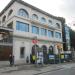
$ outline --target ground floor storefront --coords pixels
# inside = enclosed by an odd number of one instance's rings
[[[2,46],[1,44],[0,49],[0,61],[8,61],[9,59],[9,55],[12,54],[14,55],[14,63],[17,64],[22,64],[29,63],[33,64],[38,63],[45,63],[43,64],[56,63],[62,62],[65,61],[63,60],[68,61],[72,59],[71,54],[72,53],[67,54],[66,52],[64,55],[63,50],[59,50],[61,51],[59,53],[58,48],[59,45],[61,49],[62,48],[62,44],[60,43],[46,42],[40,41],[35,44],[36,43],[33,43],[31,39],[24,39],[16,38],[14,39],[13,40],[13,45],[11,46]]]
[[[23,39],[19,38],[13,38],[13,52],[15,63],[15,64],[18,63],[28,63],[26,62],[31,63],[36,63],[35,59],[36,60],[37,58],[37,62],[42,61],[40,62],[47,63],[48,62],[47,58],[48,60],[48,54],[58,54],[58,47],[57,49],[59,43],[61,50],[59,51],[63,52],[63,48],[62,50],[63,46],[62,43],[54,42],[48,41],[50,42],[45,42],[41,40],[36,43],[37,44],[33,43],[32,39],[27,39],[21,38]]]

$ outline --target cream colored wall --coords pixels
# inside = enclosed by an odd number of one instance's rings
[[[1,16],[1,21],[2,19],[2,18],[5,14],[6,16],[7,17],[5,22],[4,23],[5,26],[8,26],[6,25],[13,21],[13,30],[14,28],[13,35],[13,53],[15,56],[15,61],[17,62],[21,62],[19,63],[23,62],[27,62],[26,61],[25,59],[26,59],[26,56],[30,56],[31,50],[31,49],[34,44],[32,44],[32,40],[29,40],[35,36],[37,36],[37,40],[38,39],[41,41],[37,44],[41,47],[43,45],[45,45],[49,48],[50,45],[54,46],[54,43],[51,43],[55,41],[62,42],[62,39],[56,39],[55,37],[53,38],[49,38],[45,36],[38,35],[34,34],[32,34],[32,28],[31,30],[32,23],[31,22],[32,18],[32,14],[37,14],[39,18],[38,22],[39,20],[39,24],[38,25],[36,24],[39,28],[45,28],[41,23],[40,21],[41,17],[45,17],[47,22],[46,24],[48,25],[48,20],[51,19],[53,23],[52,22],[52,27],[56,28],[55,27],[55,24],[58,23],[59,23],[61,27],[61,22],[60,21],[47,16],[48,15],[45,15],[41,13],[36,10],[34,10],[31,8],[23,5],[16,2],[11,6],[10,6],[6,12]],[[26,32],[18,31],[16,29],[16,21],[22,21],[20,22],[28,23],[29,24],[30,32]],[[20,10],[21,8],[25,9],[25,11],[26,9],[29,14],[29,18],[28,19],[24,17],[18,15],[19,8]],[[25,57],[24,59],[21,59],[20,56],[20,47],[22,46],[26,47],[25,48],[26,53],[25,51]],[[54,31],[54,32],[57,31],[61,33],[62,33],[62,26],[61,29],[55,29],[55,30],[47,28],[46,29]],[[10,9],[13,9],[13,13],[12,14],[8,19],[7,15],[8,17],[8,13]],[[47,40],[51,42],[45,43],[40,40]],[[57,50],[55,47],[55,52],[56,54]],[[26,39],[26,37],[28,38],[30,39]]]

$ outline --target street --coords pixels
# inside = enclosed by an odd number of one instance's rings
[[[75,68],[71,68],[69,69],[63,69],[55,71],[42,73],[43,74],[34,74],[37,75],[75,75]]]
[[[28,70],[26,66],[14,67],[6,67],[1,69],[0,67],[0,75],[75,75],[75,63],[70,63],[68,64],[60,64],[50,65],[46,67],[40,68],[42,67],[36,68],[30,67]]]

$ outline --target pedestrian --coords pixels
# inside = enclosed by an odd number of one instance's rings
[[[12,55],[12,65],[14,65],[14,55]]]
[[[10,54],[9,57],[10,66],[12,66],[12,54]]]
[[[27,63],[29,63],[29,57],[27,55],[26,62]]]
[[[35,64],[36,56],[34,54],[32,57],[33,60],[33,64]]]

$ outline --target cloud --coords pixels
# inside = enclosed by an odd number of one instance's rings
[[[63,4],[61,6],[60,10],[65,14],[68,16],[70,15],[71,17],[71,15],[74,16],[75,16],[75,0],[63,0]]]

